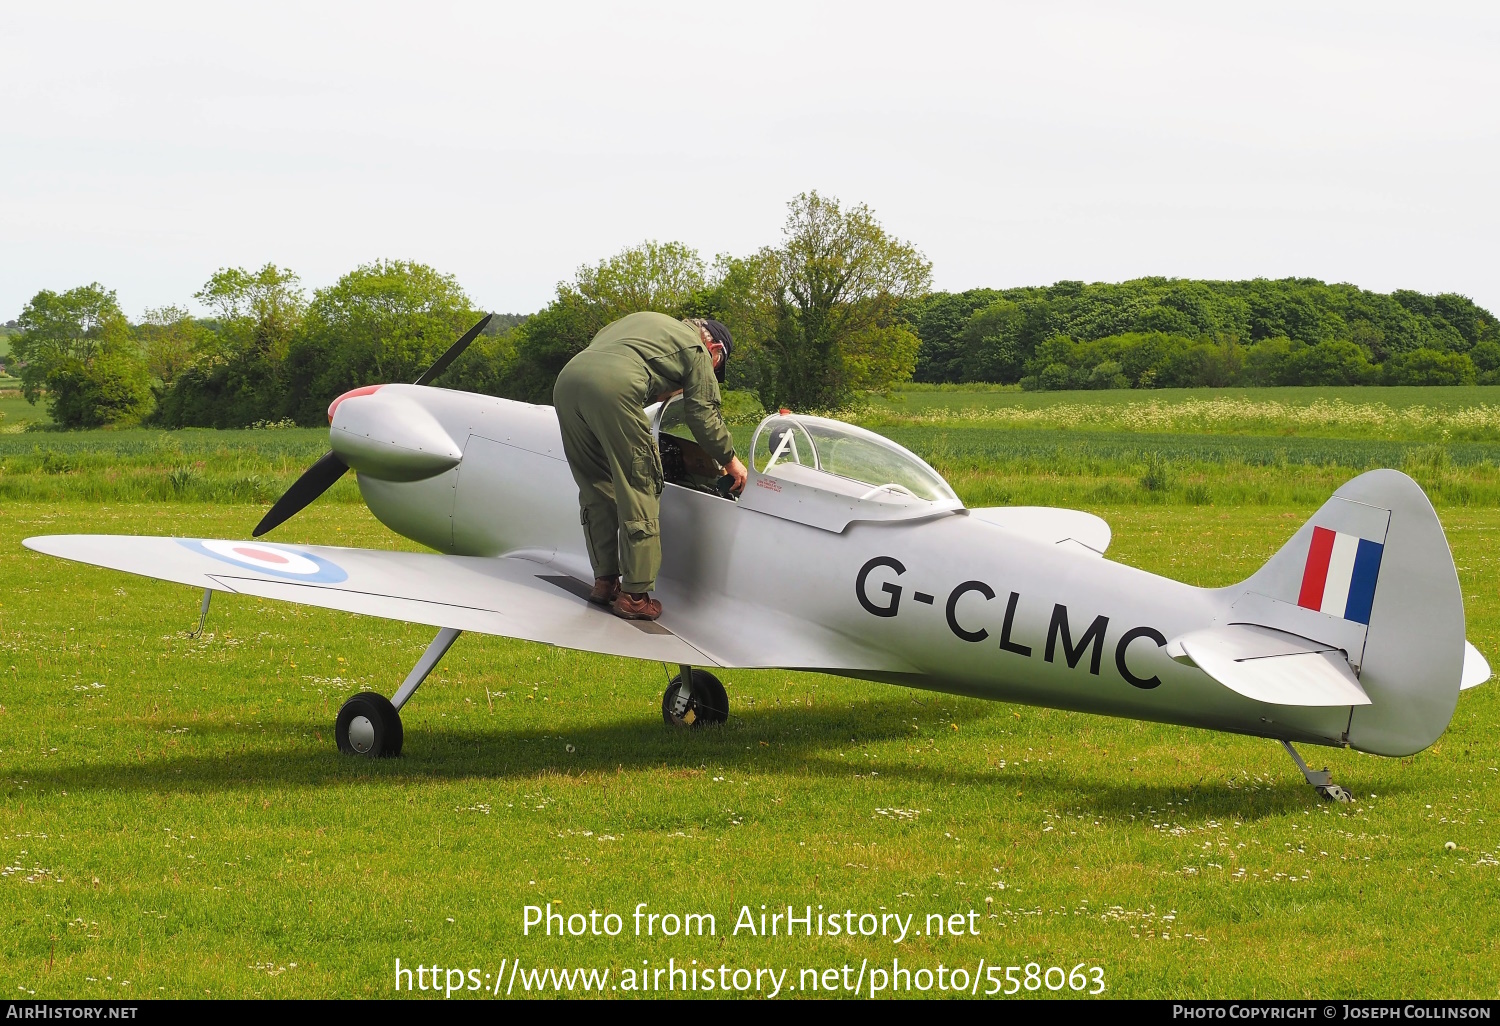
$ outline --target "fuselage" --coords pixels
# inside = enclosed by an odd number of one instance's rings
[[[884,521],[854,515],[838,530],[816,524],[779,485],[757,489],[759,473],[753,465],[746,499],[739,502],[669,483],[662,496],[663,566],[657,592],[667,610],[662,622],[725,666],[819,670],[964,695],[1334,745],[1349,744],[1350,708],[1270,706],[1247,699],[1166,655],[1167,640],[1223,617],[1237,594],[1233,589],[1201,589],[1005,528],[951,507]],[[592,579],[578,515],[577,490],[563,455],[553,408],[416,386],[387,386],[373,397],[396,410],[420,409],[422,445],[382,457],[380,445],[401,446],[400,431],[364,430],[362,423],[390,420],[387,411],[351,398],[333,417],[333,447],[354,466],[368,507],[387,527],[439,551],[461,555],[521,557],[584,580]],[[447,467],[420,479],[381,468],[397,466]]]

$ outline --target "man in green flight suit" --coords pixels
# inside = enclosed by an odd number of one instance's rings
[[[659,312],[632,313],[606,326],[561,371],[554,387],[554,403],[560,423],[564,452],[580,491],[581,520],[595,579],[589,602],[614,606],[615,614],[627,619],[656,620],[662,604],[649,596],[660,568],[659,508],[663,482],[660,457],[643,408],[682,392],[686,424],[707,455],[724,467],[737,494],[746,485],[747,471],[734,452],[731,436],[721,417],[719,388],[733,341],[726,327],[716,320],[679,320]]]

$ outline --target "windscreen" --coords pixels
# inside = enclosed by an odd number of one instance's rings
[[[759,473],[777,477],[778,468],[802,467],[866,486],[858,495],[862,498],[895,502],[917,499],[929,501],[956,500],[956,495],[938,473],[907,449],[864,429],[824,418],[779,414],[766,419],[756,433],[754,464]],[[840,493],[849,491],[844,487],[835,487]]]
[[[660,415],[659,433],[673,435],[677,437],[689,440],[695,439],[686,422],[685,413],[686,406],[677,395],[668,400]]]

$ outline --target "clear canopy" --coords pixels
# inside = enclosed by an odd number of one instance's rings
[[[754,469],[761,475],[782,478],[866,500],[901,503],[917,501],[957,501],[957,497],[944,479],[919,457],[888,439],[861,428],[825,418],[780,413],[765,419],[756,431],[753,447]]]

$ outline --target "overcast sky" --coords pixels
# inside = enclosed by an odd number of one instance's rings
[[[869,204],[890,231],[917,244],[932,261],[939,289],[1160,275],[1219,278],[1307,276],[1387,290],[1458,291],[1500,312],[1500,5],[1011,3],[617,3],[86,3],[0,1],[0,321],[14,317],[33,293],[97,280],[116,290],[128,315],[188,298],[218,266],[283,264],[314,288],[375,257],[411,258],[453,273],[481,307],[522,312],[540,308],[574,268],[647,238],[682,240],[705,253],[744,253],[778,240],[788,198],[806,189]]]

